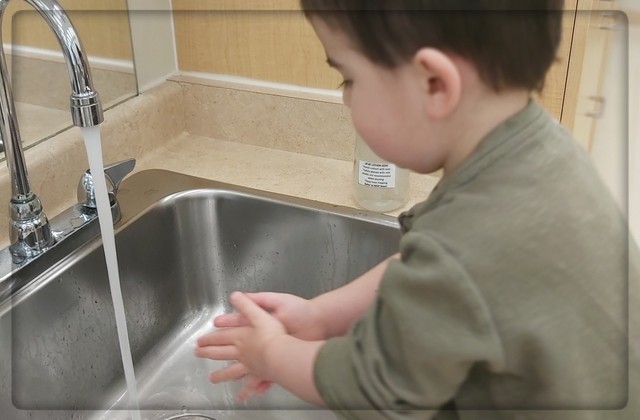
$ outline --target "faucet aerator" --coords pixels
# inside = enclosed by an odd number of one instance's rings
[[[73,124],[79,127],[90,127],[98,125],[104,121],[103,112],[100,99],[97,92],[93,92],[89,95],[81,96],[72,95],[70,99],[70,106]]]

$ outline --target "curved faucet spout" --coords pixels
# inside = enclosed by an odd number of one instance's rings
[[[98,94],[94,87],[86,55],[76,31],[66,13],[56,0],[25,0],[39,13],[48,24],[56,36],[61,47],[67,65],[72,91],[70,103],[74,126],[87,127],[99,124],[103,121],[103,114]]]
[[[17,260],[24,260],[40,254],[53,245],[55,240],[46,216],[42,209],[39,198],[31,191],[28,177],[12,92],[3,49],[0,46],[0,74],[1,78],[0,89],[0,136],[3,145],[12,182],[12,195],[10,203],[11,222],[10,226],[11,251]],[[88,127],[100,124],[103,120],[103,113],[100,98],[94,87],[86,55],[77,33],[68,16],[56,0],[25,0],[39,13],[51,28],[59,42],[66,62],[71,84],[70,108],[74,125],[82,127]],[[9,0],[0,0],[0,33],[5,10]]]

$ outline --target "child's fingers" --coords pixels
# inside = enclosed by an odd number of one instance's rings
[[[273,382],[264,380],[260,381],[255,387],[257,395],[258,394],[263,394],[267,392],[269,388],[273,385]]]
[[[196,343],[198,347],[228,345],[233,344],[239,332],[239,328],[230,328],[228,329],[222,329],[207,333],[203,335],[197,339]]]
[[[246,366],[239,362],[236,362],[228,366],[219,370],[213,372],[209,375],[209,379],[213,384],[217,383],[239,379],[243,377],[249,373],[249,370]]]
[[[243,293],[243,294],[265,310],[270,312],[275,310],[282,305],[287,303],[287,299],[291,296],[282,293],[268,292],[259,292],[255,293]],[[224,314],[214,317],[213,322],[214,326],[219,328],[238,327],[249,325],[247,318],[244,315],[237,313]]]
[[[260,292],[258,293],[245,293],[244,295],[250,298],[254,302],[264,309],[269,311],[273,311],[283,304],[289,296],[289,295],[281,293],[271,292]]]
[[[265,326],[271,322],[272,320],[271,316],[264,310],[243,293],[239,292],[235,292],[230,295],[230,300],[234,307],[243,315],[244,315],[253,326],[258,327]]]
[[[201,358],[206,358],[214,360],[238,360],[238,353],[236,347],[232,345],[224,345],[222,346],[211,346],[197,347],[194,351],[195,356]]]
[[[220,315],[214,318],[213,321],[214,326],[219,328],[236,327],[247,326],[248,324],[247,318],[238,313],[233,313],[227,314]]]
[[[262,395],[269,389],[272,384],[272,382],[261,379],[253,375],[248,375],[242,388],[238,392],[236,396],[238,400],[243,401],[255,395]]]

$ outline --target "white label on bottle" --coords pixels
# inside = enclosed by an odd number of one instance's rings
[[[358,171],[358,181],[360,185],[381,188],[394,188],[396,183],[396,165],[385,163],[375,163],[359,160]]]

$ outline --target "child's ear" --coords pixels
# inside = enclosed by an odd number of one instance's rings
[[[454,111],[460,100],[462,85],[461,75],[458,68],[448,55],[437,49],[425,47],[417,51],[414,56],[413,63],[416,67],[417,72],[422,84],[425,101],[425,111],[432,118],[437,119],[441,119],[446,117]]]

